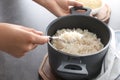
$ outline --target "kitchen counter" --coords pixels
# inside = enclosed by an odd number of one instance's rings
[[[51,13],[41,6],[37,4],[31,0],[0,0],[0,22],[6,22],[21,25],[28,27],[30,27],[44,32],[45,33],[46,28],[50,22],[57,18]],[[0,54],[0,80],[40,80],[40,78],[38,72],[39,67],[44,57],[47,52],[47,48],[46,43],[45,45],[41,45],[37,47],[37,48],[32,51],[28,52],[24,57],[20,58],[16,58],[9,55],[4,52],[1,51]],[[120,13],[119,9],[120,5],[120,0],[105,0],[108,5],[110,6],[111,10],[111,15],[110,20],[108,24],[108,26],[113,28],[115,30],[120,30]]]

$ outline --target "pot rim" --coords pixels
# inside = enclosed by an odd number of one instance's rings
[[[95,18],[90,16],[82,15],[71,14],[71,15],[59,17],[51,22],[46,29],[46,36],[48,31],[48,30],[51,26],[52,25],[59,20],[63,18],[74,16],[79,16],[83,17],[90,18],[94,19],[100,22],[106,26],[107,29],[108,27],[109,34],[110,32],[110,37],[108,43],[100,50],[96,52],[92,53],[84,54],[80,55],[76,55],[74,54],[68,53],[58,50],[55,48],[53,46],[50,41],[48,43],[53,49],[65,55],[70,56],[79,57],[90,56],[100,54],[100,52],[101,52],[105,49],[109,47],[111,41],[112,35],[111,28],[110,30],[109,26],[107,26],[108,25],[103,22]],[[48,36],[49,36],[49,35],[48,34]]]

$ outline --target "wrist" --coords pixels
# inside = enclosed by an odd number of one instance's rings
[[[43,6],[45,5],[45,0],[32,0],[35,2]]]

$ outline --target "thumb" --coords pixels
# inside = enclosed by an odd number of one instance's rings
[[[33,43],[36,44],[44,44],[48,42],[49,41],[49,37],[47,36],[43,36],[37,35],[34,40]]]

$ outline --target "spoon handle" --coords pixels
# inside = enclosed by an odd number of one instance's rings
[[[51,37],[50,35],[49,39],[51,40],[55,39],[59,39],[59,37],[54,37],[56,36]]]

